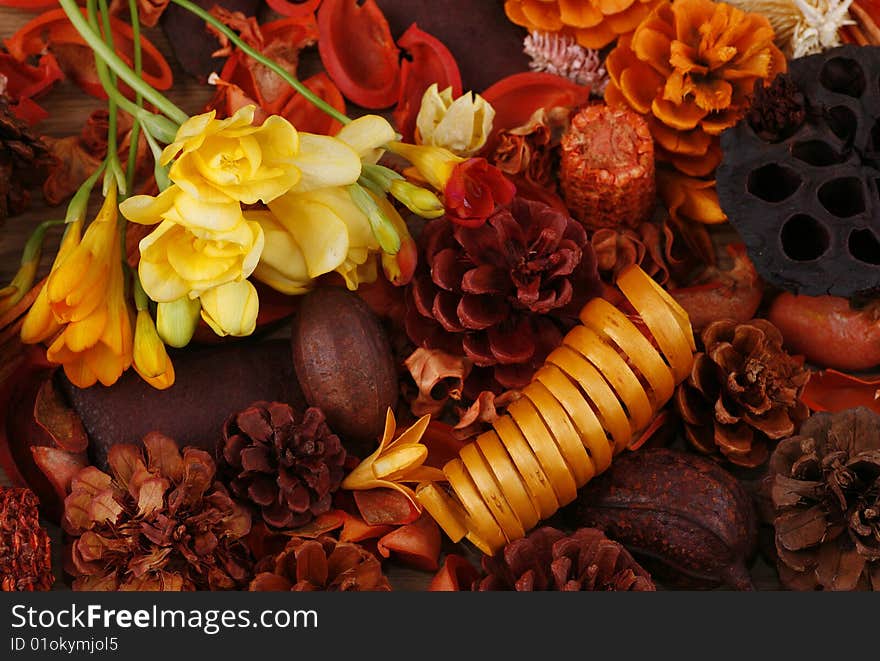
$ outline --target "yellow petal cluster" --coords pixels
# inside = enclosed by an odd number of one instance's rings
[[[359,284],[375,281],[378,273],[377,257],[380,247],[367,216],[354,202],[346,187],[358,181],[362,162],[374,162],[382,156],[381,147],[395,138],[395,133],[388,121],[374,114],[357,119],[342,128],[334,138],[301,133],[301,145],[313,144],[315,157],[302,182],[287,193],[268,203],[269,211],[245,211],[246,218],[261,227],[265,237],[263,252],[254,274],[256,279],[283,293],[300,294],[309,290],[317,277],[333,272],[340,274],[350,289],[356,289]],[[399,216],[391,204],[381,206],[384,213]],[[342,156],[348,151],[357,161],[353,164]],[[319,140],[327,145],[319,148]],[[380,205],[383,200],[375,198]]]
[[[98,214],[79,241],[80,226],[78,220],[67,232],[46,285],[29,313],[22,330],[22,341],[32,343],[53,339],[47,351],[47,360],[62,365],[66,375],[77,387],[86,388],[98,382],[111,386],[132,363],[132,322],[130,309],[126,301],[116,202],[116,189],[111,187]]]
[[[414,483],[446,480],[440,470],[424,465],[429,450],[420,442],[430,422],[430,415],[424,416],[395,438],[396,432],[396,421],[392,411],[388,408],[383,436],[376,451],[355,467],[342,483],[342,488],[350,490],[368,490],[376,488],[391,488],[403,494],[419,509],[413,490],[403,483]]]
[[[444,147],[459,156],[471,156],[477,153],[485,144],[492,129],[495,112],[492,106],[480,96],[469,92],[457,98],[453,98],[452,88],[448,87],[442,91],[438,91],[438,86],[435,82],[424,93],[416,122],[416,140],[422,144]]]
[[[122,203],[121,212],[132,222],[158,226],[140,242],[139,278],[148,296],[162,305],[185,299],[200,301],[201,317],[218,335],[247,335],[254,331],[259,306],[256,289],[246,280],[252,275],[280,291],[292,294],[306,292],[315,277],[336,270],[353,286],[376,275],[374,254],[378,248],[365,215],[352,203],[345,187],[359,181],[363,160],[378,160],[381,146],[396,136],[386,120],[372,115],[350,123],[335,137],[299,132],[283,118],[271,115],[261,126],[254,126],[254,106],[247,106],[225,120],[217,120],[213,112],[194,117],[182,125],[174,142],[163,151],[162,164],[172,163],[169,174],[172,185],[158,196],[135,196]],[[245,210],[241,206],[259,204],[269,205],[267,210]]]

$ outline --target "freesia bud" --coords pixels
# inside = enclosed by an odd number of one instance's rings
[[[406,206],[409,210],[423,218],[432,219],[442,216],[445,211],[442,201],[432,192],[422,187],[417,186],[405,180],[393,180],[390,185],[390,192],[393,197]]]
[[[159,390],[163,390],[173,385],[175,377],[173,366],[151,316],[147,309],[138,311],[135,329],[133,356],[133,366],[140,376],[148,383]]]
[[[484,146],[492,129],[495,112],[491,105],[479,95],[468,92],[454,100],[451,86],[439,92],[436,82],[425,91],[416,121],[417,131],[417,140],[422,144],[444,147],[460,156],[472,156]]]
[[[259,301],[256,289],[247,279],[224,284],[204,292],[201,297],[201,313],[202,318],[219,337],[229,335],[239,337],[251,335],[256,327],[256,320],[259,309]]]
[[[165,303],[158,303],[156,320],[158,334],[166,345],[181,349],[190,342],[198,322],[201,305],[199,299],[192,300],[187,297],[182,297],[176,300]]]
[[[445,148],[425,145],[414,145],[396,141],[388,144],[389,150],[408,160],[418,171],[421,176],[432,186],[437,190],[443,191],[452,175],[456,165],[465,161]]]

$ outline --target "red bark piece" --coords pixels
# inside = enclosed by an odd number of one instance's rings
[[[106,98],[95,69],[94,58],[90,48],[69,21],[63,9],[58,8],[41,14],[30,21],[3,43],[14,58],[22,62],[31,56],[52,52],[59,60],[62,68],[86,92],[99,98]],[[141,45],[143,57],[142,79],[153,87],[160,90],[169,89],[173,82],[172,72],[166,60],[155,46],[142,34]],[[115,51],[130,67],[133,62],[133,33],[130,24],[111,16],[111,28]]]
[[[8,7],[20,9],[27,11],[40,11],[46,8],[55,6],[57,4],[57,0],[0,0],[0,7]]]
[[[404,59],[401,64],[400,85],[400,93],[397,104],[392,116],[397,129],[403,136],[404,141],[413,142],[417,116],[421,106],[422,97],[429,86],[436,82],[439,92],[451,86],[454,99],[462,95],[462,82],[458,64],[449,49],[437,38],[421,30],[414,22],[398,40],[398,46],[408,54],[410,59]]]
[[[326,135],[335,135],[342,127],[341,123],[328,115],[298,93],[294,93],[289,99],[279,114],[286,119],[300,131]],[[303,81],[304,85],[334,108],[344,114],[346,110],[345,101],[340,91],[326,73],[321,72]]]
[[[428,591],[469,591],[471,586],[480,576],[480,572],[466,559],[461,555],[450,554],[445,557],[443,564],[429,585]]]
[[[498,132],[504,129],[511,129],[525,124],[538,108],[567,107],[575,107],[587,102],[590,94],[590,88],[578,85],[568,80],[552,74],[530,72],[511,75],[497,82],[482,93],[483,98],[492,105],[496,112],[493,128],[483,152],[489,154],[494,153]]]
[[[73,453],[84,452],[88,446],[88,438],[81,421],[77,414],[63,402],[52,380],[48,378],[38,390],[33,410],[34,418],[37,424],[45,430],[62,450]]]
[[[418,519],[420,512],[404,495],[397,491],[390,489],[379,488],[363,491],[354,491],[353,496],[358,509],[365,522],[370,526],[390,525],[394,526],[408,524]]]
[[[394,104],[398,97],[400,85],[399,51],[393,41],[387,21],[374,0],[367,0],[359,6],[357,0],[324,0],[317,14],[320,37],[318,43],[320,56],[326,70],[346,98],[365,108],[372,109],[386,108]]]
[[[439,565],[439,557],[441,542],[440,528],[428,514],[423,514],[418,520],[413,523],[400,527],[382,537],[377,544],[377,550],[382,557],[389,559],[393,553],[396,559],[415,568],[427,571],[436,571]]]
[[[266,0],[269,7],[279,14],[287,17],[298,18],[305,17],[317,10],[322,0],[305,0],[301,2],[290,2],[286,0]]]
[[[831,369],[813,373],[802,394],[801,401],[813,411],[828,411],[834,413],[848,409],[864,406],[880,414],[880,380],[879,376],[861,378]]]
[[[366,540],[377,539],[382,537],[393,530],[393,526],[384,525],[378,526],[372,526],[368,524],[360,517],[343,511],[342,515],[344,520],[343,527],[338,538],[340,542],[351,542],[358,543]]]

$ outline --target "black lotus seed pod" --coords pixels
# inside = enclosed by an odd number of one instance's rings
[[[722,135],[723,160],[717,171],[717,187],[721,207],[739,232],[759,273],[770,283],[800,294],[849,296],[880,293],[880,47],[845,46],[790,62],[786,85],[776,85],[781,92],[788,91],[797,99],[781,99],[777,107],[764,108],[752,113]],[[755,118],[785,119],[786,113],[800,121],[770,132],[765,125],[755,126]],[[804,114],[797,114],[798,103],[804,104]],[[764,97],[761,104],[773,102]]]

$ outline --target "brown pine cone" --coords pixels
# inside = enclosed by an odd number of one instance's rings
[[[45,591],[50,589],[54,581],[51,564],[50,540],[46,531],[40,526],[37,497],[29,489],[0,487],[0,592]]]
[[[478,367],[491,368],[495,380],[503,389],[522,388],[576,320],[582,306],[601,291],[594,254],[583,228],[576,221],[543,203],[516,198],[508,207],[498,209],[481,228],[466,228],[441,218],[428,223],[420,238],[424,259],[408,290],[406,329],[411,340],[419,346],[469,358]]]
[[[283,551],[273,557],[264,558],[257,564],[255,577],[250,586],[250,591],[390,591],[391,587],[377,558],[357,544],[340,542],[328,535],[323,535],[315,539],[295,537],[289,541]]]
[[[52,161],[48,148],[42,140],[32,132],[26,123],[14,116],[8,107],[8,99],[0,94],[0,221],[11,215],[19,213],[27,206],[30,197],[27,188],[39,183],[45,176]]]
[[[706,454],[721,455],[734,464],[753,468],[764,463],[769,455],[769,444],[794,434],[809,412],[799,398],[810,376],[802,358],[789,355],[782,347],[782,336],[774,325],[764,319],[755,319],[742,324],[727,320],[712,322],[702,332],[704,351],[696,355],[690,377],[678,387],[675,399],[677,408],[685,424],[686,437],[693,447]]]
[[[76,577],[72,589],[90,591],[162,591],[235,589],[245,586],[252,575],[252,558],[242,540],[251,530],[251,519],[248,510],[234,502],[220,483],[214,480],[216,468],[213,458],[204,451],[189,447],[181,453],[175,441],[154,431],[145,437],[146,461],[140,448],[129,443],[112,446],[108,456],[111,476],[91,465],[80,471],[71,484],[71,493],[66,499],[62,524],[66,532],[74,537],[71,550],[71,564]]]
[[[486,575],[475,588],[481,591],[654,591],[655,587],[650,575],[638,564],[623,546],[607,538],[599,529],[583,528],[569,535],[550,527],[542,527],[533,531],[526,537],[509,543],[501,554],[494,557],[484,556],[482,566]]]
[[[817,413],[804,423],[799,435],[780,442],[770,460],[767,482],[775,512],[774,527],[780,580],[787,588],[799,590],[880,590],[880,416],[865,407],[834,413]]]
[[[225,424],[218,454],[222,469],[230,476],[229,486],[235,496],[256,506],[265,522],[277,528],[294,528],[307,524],[316,516],[327,512],[331,505],[332,495],[339,487],[344,476],[345,451],[340,440],[327,426],[323,412],[319,408],[309,407],[299,421],[289,404],[259,402],[228,418]]]

